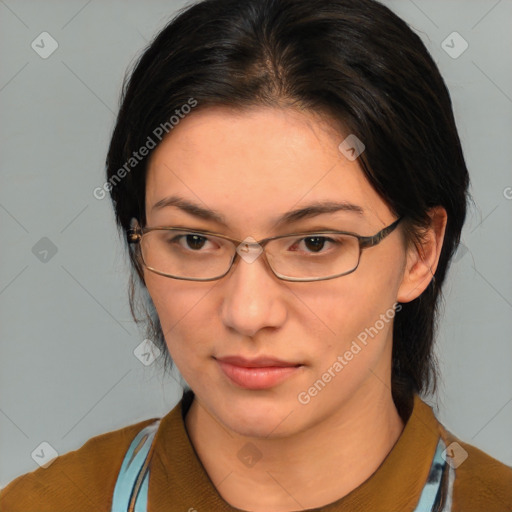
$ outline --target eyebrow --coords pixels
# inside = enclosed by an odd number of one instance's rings
[[[274,220],[274,227],[278,227],[294,223],[300,220],[317,216],[323,214],[341,211],[355,213],[359,215],[364,215],[364,209],[357,205],[344,201],[339,202],[329,201],[316,201],[304,207],[287,212],[280,216]],[[191,201],[179,196],[173,195],[162,199],[153,205],[152,210],[158,210],[170,206],[174,206],[189,214],[201,219],[206,220],[213,221],[228,228],[228,224],[224,216],[215,210],[211,210]]]

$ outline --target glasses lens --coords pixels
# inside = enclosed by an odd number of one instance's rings
[[[157,229],[148,232],[142,237],[141,246],[142,257],[146,266],[151,269],[167,275],[184,278],[209,279],[223,275],[228,269],[234,253],[234,245],[227,240],[217,237],[189,231]]]
[[[203,279],[212,279],[226,274],[236,251],[236,246],[228,240],[207,234],[182,230],[173,230],[157,229],[145,233],[141,242],[142,259],[147,267],[159,273],[180,278]],[[293,235],[271,240],[266,245],[267,258],[274,271],[281,277],[310,280],[336,276],[348,273],[357,268],[359,260],[359,243],[356,237],[349,235],[326,233],[312,233],[304,236]],[[243,258],[250,263],[254,260]]]
[[[357,238],[350,235],[326,233],[314,233],[304,237],[292,236],[272,240],[267,245],[267,257],[274,270],[280,275],[284,277],[307,279],[326,278],[351,272],[358,266],[359,258],[359,243]]]

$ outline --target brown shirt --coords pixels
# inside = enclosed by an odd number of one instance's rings
[[[334,502],[310,511],[381,512],[414,511],[428,475],[432,459],[440,436],[448,447],[455,440],[469,455],[456,469],[452,510],[456,512],[512,512],[512,469],[474,447],[464,443],[445,430],[437,421],[430,407],[416,395],[412,412],[398,441],[373,475],[346,496]],[[124,455],[137,432],[158,418],[153,418],[90,439],[79,449],[59,456],[46,469],[40,468],[16,478],[0,492],[0,512],[110,512],[113,492]],[[194,396],[189,391],[168,414],[163,417],[156,435],[154,452],[151,460],[148,496],[148,512],[234,512],[238,510],[224,501],[209,478],[189,439],[183,420]]]

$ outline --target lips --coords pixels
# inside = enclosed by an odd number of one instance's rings
[[[243,357],[239,356],[225,356],[227,357],[216,358],[220,361],[233,365],[248,368],[276,367],[290,367],[301,366],[301,363],[290,362],[275,358],[271,357],[260,357],[253,359],[247,359]]]
[[[254,359],[248,359],[238,356],[229,356],[216,359],[219,366],[228,381],[240,388],[255,390],[261,390],[271,388],[286,380],[295,374],[301,373],[303,365],[270,357],[261,357]]]

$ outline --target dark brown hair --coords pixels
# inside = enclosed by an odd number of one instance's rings
[[[107,178],[119,229],[125,235],[133,217],[145,226],[145,180],[148,155],[129,168],[125,165],[137,150],[155,139],[155,130],[161,125],[173,130],[169,119],[193,98],[197,105],[192,112],[214,105],[223,105],[238,109],[262,106],[286,106],[326,114],[364,142],[366,148],[358,160],[367,179],[394,213],[406,219],[402,227],[410,241],[418,243],[422,230],[429,224],[428,209],[438,205],[446,208],[448,219],[443,247],[435,277],[420,297],[402,306],[394,321],[392,391],[395,402],[403,417],[414,393],[435,390],[436,370],[433,346],[440,292],[451,258],[457,247],[466,213],[469,179],[455,122],[449,93],[436,65],[418,35],[391,10],[374,0],[205,0],[185,8],[157,35],[144,52],[125,81],[120,109],[107,156]],[[165,369],[172,366],[158,318],[144,284],[136,256],[129,252],[133,270],[130,285],[130,303],[135,321],[147,321],[147,334],[163,351]],[[143,307],[142,320],[137,317],[136,302]],[[136,288],[146,296],[136,301]]]

